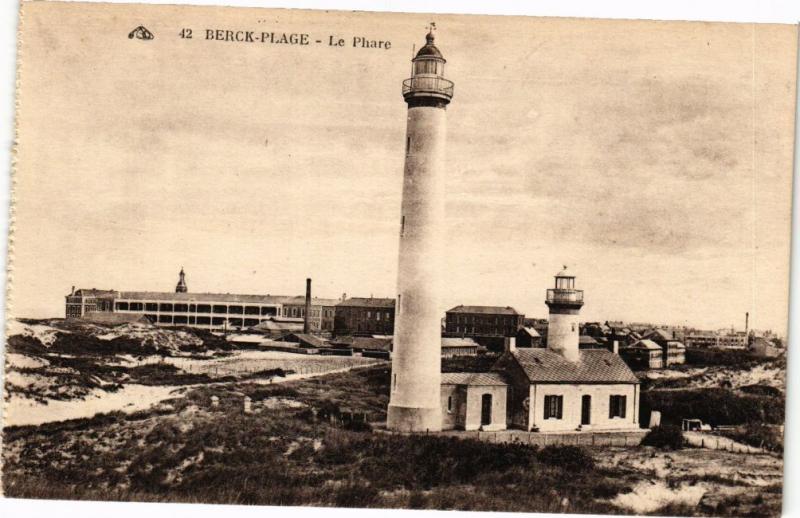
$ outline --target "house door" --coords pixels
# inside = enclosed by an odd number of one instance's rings
[[[582,395],[581,422],[582,425],[587,425],[591,423],[591,395]]]
[[[492,394],[483,394],[481,402],[481,425],[487,425],[491,424],[492,404]]]

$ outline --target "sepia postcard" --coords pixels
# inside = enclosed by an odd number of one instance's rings
[[[20,12],[2,419],[2,490],[4,498],[677,516],[779,516],[782,503],[791,223],[798,29],[792,25],[354,12],[279,9],[25,1]]]

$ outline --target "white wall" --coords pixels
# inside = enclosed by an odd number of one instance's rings
[[[608,430],[626,428],[638,428],[638,414],[639,406],[637,385],[632,384],[582,385],[560,384],[541,384],[530,386],[530,409],[529,422],[543,432],[552,431],[575,431],[581,423],[581,415],[582,395],[591,395],[591,430]],[[544,401],[546,395],[563,395],[563,408],[562,419],[544,419]],[[626,418],[609,418],[609,404],[611,395],[626,395]]]
[[[507,386],[468,386],[467,391],[466,418],[465,430],[476,430],[480,429],[492,431],[506,429]],[[492,415],[490,425],[481,427],[482,396],[485,394],[492,394]]]

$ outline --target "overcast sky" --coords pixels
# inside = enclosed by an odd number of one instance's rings
[[[313,277],[315,296],[394,296],[406,109],[399,90],[409,73],[412,45],[422,45],[429,16],[96,5],[32,5],[24,13],[11,315],[32,317],[63,316],[63,297],[72,285],[123,290],[172,290],[183,265],[190,291],[302,294],[306,277]],[[437,43],[447,60],[447,76],[455,82],[455,96],[448,110],[447,276],[444,309],[457,304],[510,305],[529,316],[546,317],[545,292],[564,263],[574,270],[585,293],[584,320],[618,319],[718,327],[743,324],[746,310],[755,326],[786,332],[796,36],[792,26],[439,16]],[[204,41],[205,28],[307,33],[324,44],[297,46]],[[390,50],[352,48],[353,36],[392,41]],[[156,35],[153,41],[128,40],[127,33],[141,23]],[[329,34],[346,39],[345,48],[327,47]],[[194,28],[192,41],[177,37],[183,27]]]

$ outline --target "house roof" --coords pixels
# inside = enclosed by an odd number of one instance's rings
[[[117,293],[117,298],[122,299],[165,301],[206,302],[237,303],[281,304],[283,299],[289,298],[284,296],[263,295],[204,293],[172,292],[127,291]]]
[[[650,339],[643,339],[626,346],[624,346],[623,349],[642,349],[662,351],[661,347]]]
[[[292,333],[284,337],[284,341],[296,341],[304,345],[314,347],[327,347],[327,341],[315,335],[306,333]]]
[[[478,373],[457,372],[455,373],[441,373],[441,384],[446,385],[462,385],[485,386],[506,386],[507,384],[504,380],[502,374],[496,372]]]
[[[441,340],[441,345],[443,348],[448,347],[477,347],[480,345],[471,338],[467,337],[443,337]]]
[[[521,315],[512,307],[508,306],[504,307],[496,306],[471,306],[459,305],[447,311],[447,313],[485,314],[489,314],[493,315],[497,314],[510,315]]]
[[[659,339],[665,341],[675,341],[675,339],[671,333],[663,329],[654,329],[645,333],[644,333],[643,337],[649,339],[654,339],[658,340]]]
[[[111,296],[115,294],[115,290],[102,290],[93,288],[91,289],[79,289],[75,291],[73,295],[76,296]]]
[[[386,338],[364,337],[356,336],[358,337],[353,337],[352,347],[356,349],[366,349],[388,351],[392,350],[393,338]]]
[[[524,327],[520,329],[521,331],[526,333],[532,338],[536,338],[541,336],[540,334],[535,328],[531,327]]]
[[[305,296],[300,295],[298,296],[270,296],[273,298],[279,303],[286,305],[305,305]],[[340,301],[337,299],[332,299],[312,297],[311,302],[311,306],[335,306]]]
[[[352,297],[338,303],[335,305],[341,307],[356,307],[379,308],[395,308],[395,299],[389,298],[375,298],[371,297],[367,298],[357,297]]]
[[[594,337],[586,335],[580,335],[579,340],[579,344],[582,345],[598,345],[599,343]]]
[[[299,331],[303,329],[303,323],[302,319],[287,319],[285,318],[280,320],[272,319],[265,320],[257,325],[252,327],[251,329],[271,331]]]
[[[579,351],[579,361],[571,362],[559,354],[548,349],[538,348],[523,348],[510,353],[522,368],[530,383],[576,383],[580,384],[599,383],[639,383],[638,379],[620,357],[605,349],[591,349]]]

